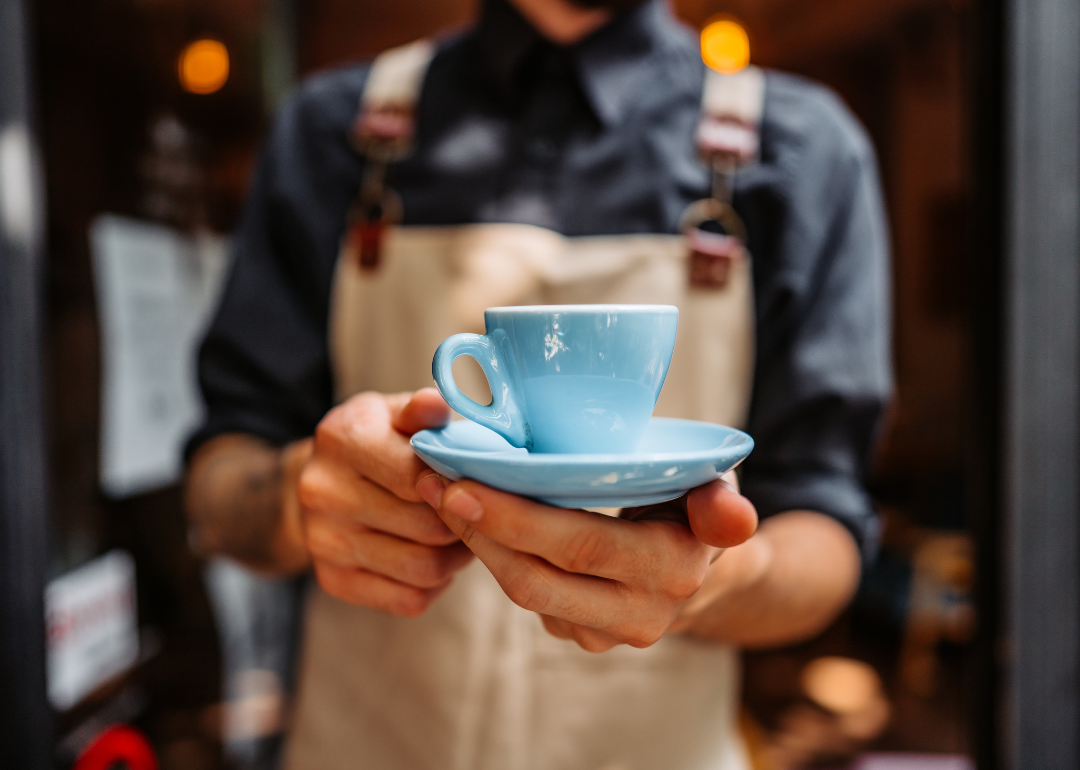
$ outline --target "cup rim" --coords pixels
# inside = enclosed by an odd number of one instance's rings
[[[502,306],[492,307],[485,309],[485,313],[515,313],[552,314],[556,313],[577,314],[593,314],[606,312],[633,313],[678,313],[678,307],[672,305],[650,304],[574,304],[572,305],[536,305]]]

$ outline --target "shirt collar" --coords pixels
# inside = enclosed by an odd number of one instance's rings
[[[532,52],[544,44],[544,39],[507,0],[484,0],[476,29],[477,38],[487,66],[497,86],[508,96],[512,96],[523,64]]]
[[[602,123],[608,126],[619,124],[626,116],[660,65],[658,55],[673,48],[694,48],[694,43],[687,31],[672,17],[665,0],[649,0],[622,14],[584,40],[572,47],[581,86],[592,108]],[[484,0],[477,29],[478,38],[488,66],[498,87],[508,96],[512,96],[522,67],[531,53],[548,43],[507,0]]]

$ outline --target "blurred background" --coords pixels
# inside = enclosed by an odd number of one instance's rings
[[[66,768],[111,726],[131,725],[144,735],[164,770],[271,767],[288,708],[297,584],[258,580],[228,562],[202,560],[187,544],[175,448],[199,418],[188,358],[226,262],[227,238],[241,211],[257,154],[277,103],[306,75],[469,22],[474,0],[34,0],[6,18],[8,39],[23,28],[28,110],[36,130],[41,197],[41,411],[48,429],[42,450],[50,541],[46,597],[51,761]],[[883,549],[851,608],[821,637],[800,647],[746,655],[743,726],[758,768],[959,768],[996,766],[994,651],[998,638],[998,505],[991,494],[1000,456],[1001,303],[998,240],[988,247],[982,235],[1002,233],[1003,6],[963,0],[674,0],[676,14],[696,29],[718,13],[730,14],[748,30],[753,63],[809,76],[834,88],[866,126],[878,151],[892,231],[897,394],[873,462],[871,487],[884,521]],[[141,367],[134,377],[150,400],[145,440],[173,447],[165,456],[127,455],[109,435],[133,415],[131,398],[107,385]],[[97,672],[78,671],[79,586],[93,584],[104,607]],[[162,364],[137,336],[155,324],[170,328],[175,361]],[[159,261],[136,276],[138,255],[153,252]],[[176,273],[167,290],[153,276]]]

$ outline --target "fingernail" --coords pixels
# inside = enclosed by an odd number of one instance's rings
[[[422,478],[418,481],[415,488],[422,498],[433,508],[437,510],[441,504],[444,491],[446,487],[446,483],[444,479],[436,473],[430,473]]]
[[[474,522],[479,520],[483,514],[483,509],[479,501],[475,498],[463,491],[459,489],[449,494],[445,500],[444,505],[447,510],[465,520]]]

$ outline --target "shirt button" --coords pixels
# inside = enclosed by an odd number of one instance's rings
[[[548,162],[556,158],[557,150],[553,141],[545,137],[531,139],[527,144],[526,153],[531,160],[543,162]]]

